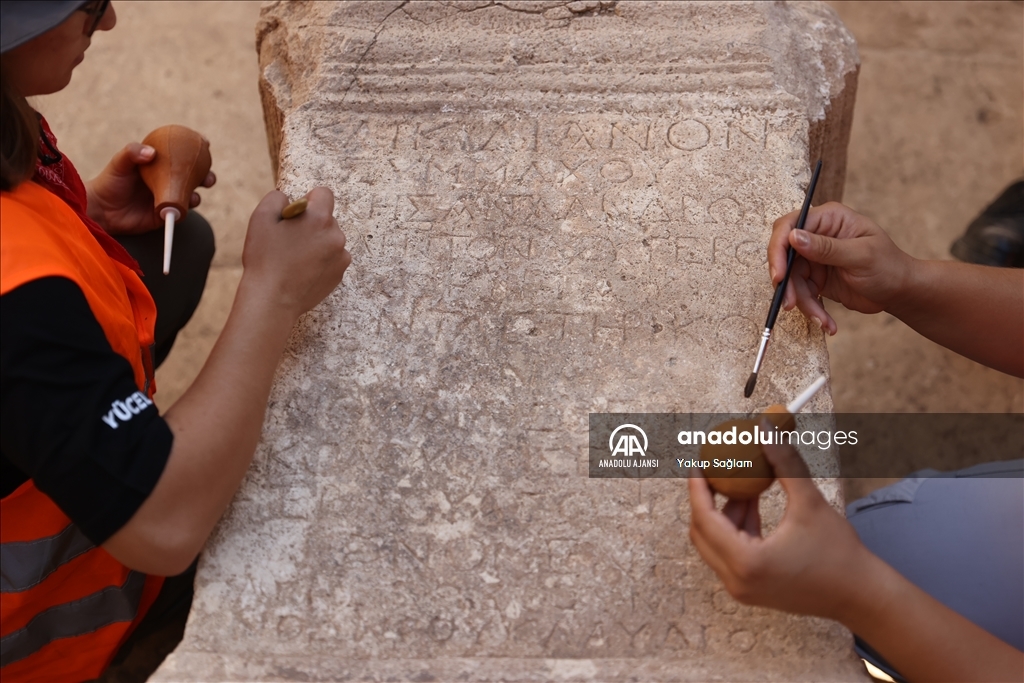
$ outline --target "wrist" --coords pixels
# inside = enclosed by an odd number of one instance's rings
[[[281,295],[282,287],[276,286],[268,278],[252,274],[250,270],[246,269],[243,274],[236,293],[235,302],[235,307],[257,316],[266,323],[276,328],[283,328],[290,331],[298,319],[302,312],[285,297]]]
[[[88,181],[84,183],[86,191],[86,212],[89,217],[103,228],[105,232],[110,232],[106,222],[104,213],[101,208],[100,203],[92,186],[94,181]]]
[[[917,307],[918,293],[928,288],[924,283],[927,278],[928,270],[928,262],[908,255],[902,268],[893,294],[886,303],[883,310],[896,317],[901,319]]]
[[[898,581],[903,578],[882,560],[861,544],[855,561],[851,565],[848,575],[851,581],[851,585],[845,597],[837,604],[835,613],[829,617],[842,624],[852,632],[863,637],[870,633],[873,627],[885,619],[884,611],[889,604],[898,604]]]

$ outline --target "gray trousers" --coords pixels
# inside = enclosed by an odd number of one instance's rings
[[[1014,647],[1024,650],[1024,459],[985,464],[946,474],[926,469],[847,505],[847,517],[865,545],[902,575],[940,602]],[[857,637],[856,646],[858,653],[897,680],[903,680],[895,669],[874,652],[870,644]]]

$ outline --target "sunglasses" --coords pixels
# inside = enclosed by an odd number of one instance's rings
[[[94,0],[85,4],[78,10],[84,12],[91,18],[87,23],[87,28],[85,35],[91,37],[102,20],[110,4],[110,0]]]

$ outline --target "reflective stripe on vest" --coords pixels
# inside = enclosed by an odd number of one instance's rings
[[[156,598],[164,579],[131,571],[103,549],[92,544],[50,498],[30,480],[0,501],[0,677],[5,681],[80,681],[98,678]],[[110,259],[74,211],[59,198],[32,182],[23,182],[12,191],[0,193],[0,296],[30,281],[48,277],[66,277],[81,289],[112,350],[130,362],[137,387],[152,398],[152,350],[156,314],[155,303],[139,277],[129,268]]]
[[[110,586],[77,601],[58,605],[38,614],[24,627],[0,639],[0,666],[5,666],[29,656],[54,640],[87,634],[114,623],[133,621],[136,616],[147,575],[132,570],[122,586]]]
[[[92,544],[81,532],[31,480],[0,501],[0,575],[3,589],[0,595],[0,678],[4,681],[81,681],[97,678],[154,601],[164,580],[131,571],[103,549]]]
[[[12,542],[0,544],[0,593],[9,593],[27,590],[41,582],[60,566],[95,547],[93,543],[73,524],[69,524],[63,531],[53,536],[32,541],[22,542]]]

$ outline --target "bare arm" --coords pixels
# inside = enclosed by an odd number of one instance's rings
[[[104,548],[125,565],[147,573],[172,575],[185,570],[198,553],[229,503],[250,463],[261,429],[266,403],[277,364],[297,317],[333,291],[350,261],[343,234],[332,216],[333,197],[328,189],[320,188],[310,193],[309,209],[299,218],[281,222],[279,215],[288,200],[277,191],[264,198],[250,221],[243,258],[244,272],[227,324],[196,381],[164,416],[175,436],[171,454],[157,486],[129,522],[104,544]]]
[[[1007,681],[1024,679],[1024,653],[988,633],[917,588],[865,547],[850,524],[824,500],[813,483],[799,454],[789,446],[764,446],[764,450],[787,494],[787,507],[782,521],[771,537],[761,538],[757,501],[729,501],[721,512],[715,508],[713,495],[705,480],[697,474],[689,482],[692,518],[690,536],[700,554],[721,579],[728,592],[740,602],[837,620],[863,639],[911,681]]]
[[[900,296],[888,306],[887,310],[924,336],[966,357],[1003,372],[1024,378],[1024,269],[1000,268],[955,262],[915,260],[914,267]]]
[[[930,596],[864,548],[863,566],[855,573],[864,597],[835,618],[867,642],[910,681],[1003,681],[1024,680],[1024,654],[976,625]]]
[[[1024,270],[997,268],[947,261],[926,261],[915,259],[899,249],[878,225],[841,204],[831,203],[810,209],[804,231],[795,231],[796,212],[776,220],[768,247],[769,270],[775,284],[784,276],[787,247],[792,246],[798,254],[783,306],[788,310],[795,306],[833,335],[837,330],[836,323],[824,309],[818,297],[823,296],[839,302],[850,309],[866,313],[888,311],[926,337],[966,357],[1009,374],[1024,376]]]

